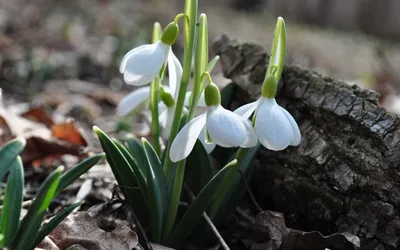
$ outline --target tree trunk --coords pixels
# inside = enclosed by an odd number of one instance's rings
[[[317,230],[324,234],[346,231],[360,237],[363,249],[400,249],[400,143],[400,118],[377,105],[378,93],[355,86],[350,86],[345,83],[297,66],[285,66],[278,90],[277,102],[291,113],[299,125],[302,135],[302,141],[299,147],[290,147],[284,151],[276,152],[262,148],[259,153],[251,185],[257,200],[263,208],[283,212],[289,227],[306,231]],[[268,55],[262,47],[254,44],[244,43],[223,36],[214,41],[213,48],[220,57],[224,75],[236,84],[231,104],[231,108],[256,100],[259,96],[261,86],[268,62]]]

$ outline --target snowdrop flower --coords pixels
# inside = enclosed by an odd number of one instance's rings
[[[299,146],[301,139],[300,131],[296,122],[290,114],[285,109],[278,105],[274,98],[276,93],[277,79],[273,76],[268,76],[262,88],[261,97],[256,101],[243,106],[234,111],[236,114],[240,115],[246,119],[250,117],[253,112],[255,117],[254,128],[258,138],[261,144],[268,149],[276,151],[282,150],[288,147],[289,145],[294,146]]]
[[[120,71],[124,76],[124,80],[127,84],[139,86],[147,84],[153,80],[159,73],[162,67],[166,61],[171,50],[171,46],[176,40],[179,30],[178,25],[174,22],[167,25],[159,41],[153,44],[146,44],[133,49],[126,54],[123,58],[120,65]]]
[[[138,108],[141,104],[146,103],[146,107],[148,107],[147,103],[149,103],[150,97],[150,86],[144,86],[133,91],[128,95],[123,98],[117,107],[117,116],[124,116],[128,114],[132,111]],[[179,61],[175,55],[171,50],[168,56],[169,83],[169,87],[164,87],[165,91],[172,93],[173,96],[178,95],[174,93],[179,89],[180,80],[182,75],[182,67]],[[160,114],[162,114],[162,111],[166,110],[166,106],[162,104],[160,107]]]
[[[168,60],[169,86],[162,87],[161,97],[162,101],[159,105],[159,111],[160,113],[159,118],[160,124],[163,129],[163,137],[168,139],[171,128],[175,110],[175,101],[177,98],[181,79],[183,70],[179,60],[171,50],[168,56]],[[150,86],[144,86],[133,91],[121,100],[117,107],[117,116],[125,116],[142,106],[147,109],[149,108],[150,92]],[[206,107],[204,99],[204,91],[200,98],[198,105],[199,108],[204,108]],[[214,149],[215,145],[209,145],[205,143],[205,140],[201,140],[209,153]],[[186,93],[185,106],[188,107],[191,93],[190,91]]]
[[[206,112],[198,116],[185,125],[177,135],[172,144],[169,155],[172,162],[177,162],[184,159],[189,155],[193,148],[197,139],[200,135],[204,138],[208,136],[214,143],[223,147],[254,147],[257,143],[257,138],[253,128],[248,120],[230,111],[225,109],[220,105],[221,101],[220,93],[217,86],[213,83],[210,83],[205,89],[205,94]]]

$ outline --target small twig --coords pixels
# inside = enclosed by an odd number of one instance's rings
[[[213,223],[209,217],[206,212],[203,212],[203,217],[209,225],[211,229],[215,235],[221,245],[222,248],[226,250],[230,250],[229,246],[226,243]],[[189,195],[190,199],[193,201],[194,201],[196,197],[195,196],[185,183],[184,186],[185,189]]]
[[[239,172],[242,178],[242,180],[249,195],[251,200],[252,201],[259,212],[263,212],[264,211],[259,205],[255,199],[255,198],[251,191],[249,187],[246,179],[242,171],[239,170]]]
[[[22,203],[22,208],[26,208],[30,207],[33,202],[33,199],[25,201]],[[1,206],[0,207],[0,212],[3,208],[3,205]]]

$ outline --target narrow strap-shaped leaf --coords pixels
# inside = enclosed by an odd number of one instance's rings
[[[208,154],[200,140],[197,141],[192,151],[186,160],[185,175],[185,182],[194,193],[197,194],[202,190],[204,186],[208,183],[212,176],[212,171],[210,159]]]
[[[20,226],[17,231],[12,240],[11,244],[9,248],[15,250],[29,250],[34,248],[35,239],[41,224],[46,211],[51,202],[54,197],[60,178],[62,172],[64,168],[63,167],[59,167],[48,176],[43,183],[40,188],[32,204],[27,213],[21,222]]]
[[[17,138],[10,141],[0,148],[0,179],[2,179],[6,173],[7,173],[10,168],[11,164],[18,155],[23,151],[26,144],[26,140],[23,138]]]
[[[102,147],[106,154],[106,158],[119,185],[124,195],[127,200],[132,198],[134,193],[129,192],[135,188],[134,184],[135,176],[133,171],[129,163],[126,159],[123,154],[114,143],[102,130],[97,127],[93,127],[94,130],[98,136]],[[133,203],[131,199],[129,203]]]
[[[143,138],[142,141],[143,147],[147,161],[148,165],[147,174],[147,198],[150,217],[151,230],[152,234],[153,241],[160,242],[161,238],[161,233],[166,212],[167,206],[167,190],[168,190],[164,173],[161,163],[156,153],[152,147],[147,140]]]
[[[131,154],[131,156],[135,159],[138,166],[141,171],[143,176],[146,177],[147,165],[147,163],[141,142],[135,137],[133,135],[129,136],[125,139],[125,145],[129,150]]]
[[[105,153],[101,153],[99,154],[86,159],[79,163],[73,168],[63,174],[60,179],[60,182],[57,188],[56,195],[56,196],[63,190],[82,175],[83,174],[85,173],[99,161],[105,157]]]
[[[24,173],[22,161],[20,156],[16,156],[18,157],[12,162],[11,167],[10,174],[8,178],[6,189],[4,197],[4,202],[3,207],[1,213],[1,232],[4,236],[4,241],[2,246],[7,246],[10,242],[12,237],[17,230],[19,225],[23,199],[24,179]]]
[[[244,177],[238,172],[234,174],[234,178],[229,191],[222,194],[223,199],[218,208],[216,208],[214,212],[210,212],[210,217],[215,225],[219,224],[225,216],[221,215],[227,215],[234,211],[234,209],[237,205],[243,198],[246,192],[246,188],[242,179]],[[253,164],[254,158],[259,149],[261,144],[259,142],[255,147],[247,149],[238,149],[246,151],[246,154],[242,157],[238,158],[238,162],[236,167],[239,167],[240,172],[244,173],[246,179],[248,178],[251,171],[251,167]],[[220,190],[215,190],[217,194]],[[216,202],[217,196],[213,202]]]
[[[138,186],[141,191],[143,195],[143,201],[146,202],[145,198],[146,194],[147,187],[146,180],[139,168],[136,161],[126,148],[116,140],[113,140],[114,143],[118,148],[124,156],[130,165],[132,169],[135,179],[132,179],[132,185],[134,186]]]
[[[215,194],[215,191],[221,183],[223,178],[227,172],[231,171],[237,162],[236,159],[229,163],[216,174],[199,193],[194,201],[190,206],[180,221],[171,235],[168,241],[170,246],[177,247],[179,248],[182,245],[198,223],[202,215],[206,210],[210,204]]]
[[[53,218],[47,223],[42,226],[36,236],[34,246],[38,245],[41,241],[55,229],[63,220],[77,208],[83,204],[83,202],[78,202],[72,204],[60,212]]]

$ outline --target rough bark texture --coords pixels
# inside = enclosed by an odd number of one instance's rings
[[[338,81],[297,66],[286,66],[279,87],[277,98],[278,103],[289,111],[298,123],[302,134],[302,141],[300,147],[292,147],[280,152],[275,152],[264,149],[260,150],[252,182],[252,188],[262,208],[284,212],[288,227],[305,230],[318,230],[325,234],[347,231],[360,237],[363,249],[400,249],[400,118],[377,105],[378,93]],[[258,99],[269,56],[263,48],[254,44],[242,43],[223,36],[214,42],[213,49],[221,58],[224,75],[236,84],[231,109],[249,102]]]

